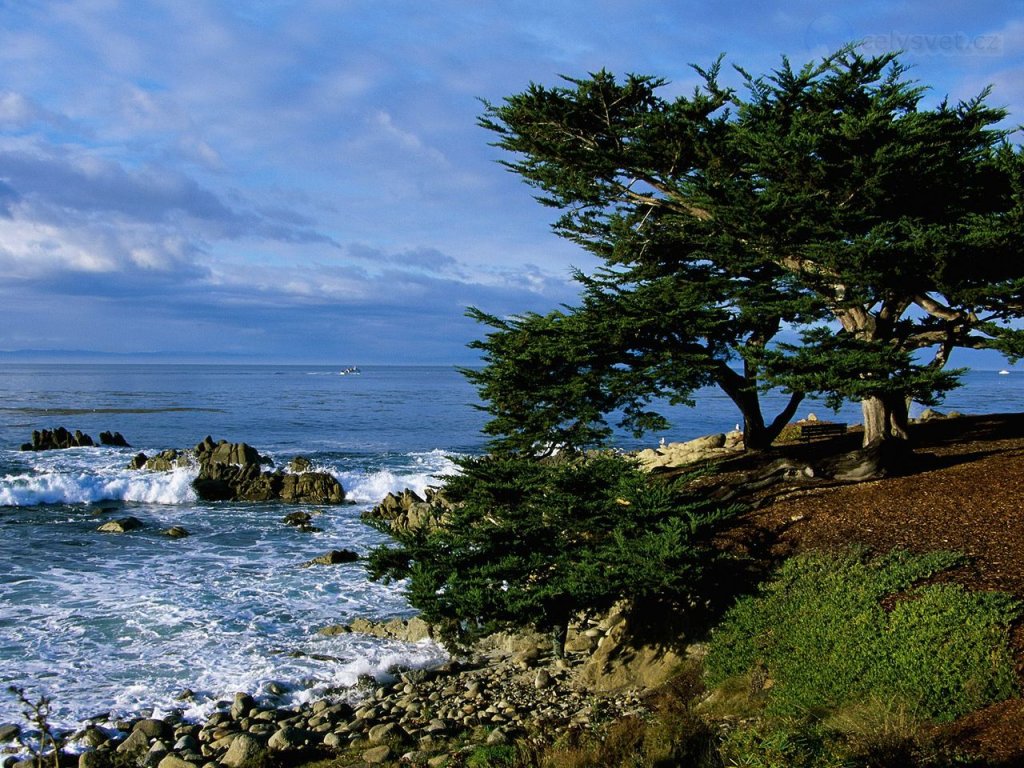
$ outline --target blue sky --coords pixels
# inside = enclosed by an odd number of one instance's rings
[[[576,296],[569,270],[593,266],[586,254],[549,233],[554,213],[533,201],[530,189],[500,166],[489,133],[475,125],[483,99],[495,102],[536,82],[555,85],[559,75],[580,76],[599,69],[657,75],[672,81],[664,95],[689,91],[697,83],[689,64],[707,65],[720,54],[754,72],[769,71],[785,53],[797,64],[819,57],[848,41],[862,38],[870,52],[902,48],[916,78],[933,88],[931,98],[969,98],[991,83],[991,103],[1009,108],[1014,123],[1024,123],[1024,3],[1001,0],[849,3],[824,0],[765,3],[674,0],[569,1],[253,0],[242,2],[191,0],[0,0],[0,350],[89,351],[128,358],[286,362],[338,364],[464,362],[472,359],[465,345],[482,330],[462,315],[469,304],[498,314],[551,308]]]

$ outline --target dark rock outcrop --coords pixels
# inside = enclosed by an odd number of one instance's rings
[[[323,555],[317,557],[303,564],[303,567],[308,567],[316,565],[333,565],[357,562],[360,558],[357,553],[346,549],[341,550],[333,550]]]
[[[281,521],[285,524],[294,527],[305,533],[318,532],[322,530],[312,524],[312,515],[304,510],[287,514]]]
[[[256,449],[244,443],[215,442],[208,436],[195,447],[195,456],[201,470],[193,485],[201,499],[214,501],[220,500],[261,501],[279,500],[291,503],[338,504],[344,502],[344,491],[340,483],[331,475],[320,472],[286,473],[281,471],[263,472],[262,466],[271,462],[260,455]]]
[[[22,444],[21,451],[37,451],[65,449],[79,447],[91,447],[97,445],[92,437],[78,429],[72,432],[63,427],[57,427],[51,430],[47,429],[32,431],[32,442]],[[100,433],[100,445],[116,447],[130,447],[121,433],[105,431]]]
[[[289,465],[289,471],[265,471],[263,467],[274,464],[269,458],[261,456],[256,449],[245,443],[230,443],[224,440],[217,442],[208,436],[191,450],[181,451],[169,449],[149,458],[145,453],[138,453],[128,465],[130,469],[144,469],[152,471],[169,471],[179,467],[198,465],[200,471],[192,484],[198,496],[205,501],[282,501],[290,503],[323,504],[341,504],[345,498],[344,488],[330,473],[307,471],[312,465],[307,458],[297,456]]]
[[[89,447],[95,445],[93,439],[79,430],[72,432],[63,427],[58,427],[52,430],[34,430],[32,434],[32,442],[23,444],[20,450],[27,451],[35,451],[64,449],[78,447]]]
[[[125,438],[118,432],[113,432],[105,431],[100,433],[99,437],[101,445],[116,447],[130,447]]]

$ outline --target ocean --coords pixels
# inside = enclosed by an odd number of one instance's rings
[[[430,642],[408,644],[355,635],[323,636],[317,629],[361,617],[379,619],[412,615],[398,584],[386,586],[368,581],[359,563],[303,568],[302,563],[336,548],[364,553],[386,538],[360,521],[360,514],[391,491],[424,490],[455,470],[452,456],[482,452],[486,440],[475,391],[454,368],[446,366],[368,366],[347,374],[339,367],[301,366],[0,364],[0,722],[21,722],[21,707],[6,688],[18,685],[31,697],[52,697],[54,724],[69,728],[97,715],[121,717],[178,710],[197,720],[239,690],[284,705],[347,692],[365,675],[380,676],[393,666],[428,667],[447,659],[444,649]],[[249,444],[281,466],[298,454],[339,478],[351,503],[334,507],[297,507],[315,514],[316,533],[303,532],[281,521],[296,506],[268,503],[203,503],[191,489],[194,469],[155,474],[125,468],[134,454],[194,446],[206,436]],[[733,429],[739,417],[731,403],[717,389],[699,392],[697,408],[669,408],[673,430],[639,440],[618,434],[616,444],[628,450]],[[942,408],[971,414],[1024,410],[1024,372],[971,371]],[[34,430],[61,426],[97,437],[104,431],[121,432],[131,448],[95,447],[43,452],[20,452]],[[859,408],[851,404],[835,415],[819,403],[806,402],[797,414],[859,422]],[[124,535],[96,532],[101,521],[127,515],[138,517],[145,527]],[[170,539],[160,532],[176,524],[190,531],[186,539]],[[184,688],[195,692],[191,701],[178,699]]]

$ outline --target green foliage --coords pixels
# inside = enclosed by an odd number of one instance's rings
[[[466,768],[514,768],[521,764],[515,747],[508,745],[492,745],[490,746],[477,746],[467,757],[465,763]]]
[[[798,728],[762,727],[740,728],[730,731],[726,736],[720,748],[723,764],[740,768],[850,768],[850,762],[840,746],[823,729],[803,726]]]
[[[532,625],[557,633],[564,632],[570,616],[580,611],[602,611],[619,599],[685,601],[698,591],[707,566],[715,556],[707,539],[730,512],[681,494],[677,485],[647,476],[628,460],[608,453],[572,460],[540,460],[518,456],[491,456],[461,460],[462,474],[448,479],[444,493],[456,504],[449,523],[440,530],[408,536],[396,545],[377,548],[368,557],[368,569],[373,579],[407,578],[406,595],[426,620],[440,626],[453,641],[469,640],[499,629]]]
[[[928,403],[956,384],[956,372],[941,373],[954,347],[994,348],[1014,358],[1024,353],[1024,331],[1014,326],[1024,304],[1024,269],[1017,257],[1024,242],[1024,155],[997,126],[1006,113],[987,105],[988,91],[969,101],[927,108],[920,102],[926,89],[910,80],[895,53],[866,58],[851,46],[796,70],[788,61],[764,77],[744,73],[741,90],[719,83],[721,61],[697,71],[704,82],[690,95],[664,99],[659,78],[631,75],[621,80],[604,71],[551,88],[535,85],[486,108],[480,122],[512,156],[504,164],[538,191],[540,201],[561,211],[553,229],[603,260],[595,275],[576,275],[582,286],[581,304],[548,317],[517,318],[507,326],[481,313],[476,316],[499,330],[481,345],[489,364],[475,379],[494,416],[493,435],[511,429],[541,445],[552,438],[541,430],[553,424],[597,425],[593,431],[559,436],[572,446],[605,436],[602,415],[623,407],[627,423],[641,429],[656,422],[645,398],[667,395],[686,402],[697,388],[713,381],[734,401],[743,415],[747,446],[763,447],[779,433],[806,391],[843,399],[876,399],[889,413],[878,424],[903,422],[906,395]],[[759,391],[775,386],[793,393],[790,403],[769,423],[761,413]],[[517,362],[540,363],[553,361],[551,376],[535,391],[528,377],[537,369],[506,375]],[[799,347],[777,344],[782,326],[804,333]],[[545,418],[528,421],[531,405]]]
[[[1016,682],[1008,638],[1008,624],[1021,612],[1016,601],[1001,593],[972,593],[955,584],[913,586],[961,560],[950,552],[915,556],[898,552],[872,560],[857,552],[843,555],[806,554],[788,561],[758,595],[739,600],[713,635],[707,662],[708,681],[715,686],[734,676],[751,675],[760,682],[769,716],[820,719],[843,708],[872,700],[901,702],[913,718],[946,722],[979,707],[1015,695]]]
[[[32,728],[28,731],[19,731],[17,738],[22,747],[28,751],[34,764],[40,767],[50,764],[55,768],[60,768],[60,762],[64,752],[66,734],[58,732],[49,721],[52,711],[52,698],[41,694],[37,699],[30,698],[23,688],[11,685],[6,690],[19,701],[24,719]]]

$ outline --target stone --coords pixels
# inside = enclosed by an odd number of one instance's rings
[[[742,433],[730,433],[729,437],[724,433],[715,433],[684,442],[675,442],[660,446],[656,449],[646,449],[637,453],[636,457],[643,468],[649,471],[663,467],[674,467],[724,457],[742,449]]]
[[[149,739],[161,739],[172,735],[172,730],[170,726],[162,720],[149,718],[138,721],[133,728],[133,732],[140,731]]]
[[[138,529],[144,526],[142,522],[133,516],[130,516],[106,522],[95,529],[100,532],[117,533],[123,533]]]
[[[325,734],[323,742],[324,746],[329,749],[340,749],[346,746],[348,742],[346,735],[335,732]]]
[[[344,564],[358,561],[360,557],[357,553],[346,549],[340,550],[333,550],[323,555],[317,557],[303,564],[303,567],[308,567],[316,565],[331,565]]]
[[[102,768],[110,763],[109,756],[93,750],[80,753],[77,764],[79,768]],[[194,766],[189,767],[194,768]]]
[[[178,752],[198,752],[200,749],[200,745],[197,739],[192,734],[186,734],[177,739],[173,746],[173,749]]]
[[[537,672],[534,681],[534,687],[539,690],[540,690],[550,687],[554,681],[551,674],[546,669],[542,669]]]
[[[108,741],[108,738],[104,732],[95,726],[90,725],[82,732],[78,739],[83,746],[95,748]],[[8,740],[4,738],[4,734],[0,731],[0,742]]]
[[[372,744],[380,744],[389,741],[406,739],[408,735],[399,725],[393,722],[388,722],[371,727],[367,733],[368,741]]]
[[[242,692],[237,692],[234,697],[230,712],[231,719],[239,720],[248,715],[249,712],[256,707],[256,703],[253,697],[249,694]]]
[[[293,503],[328,504],[341,504],[345,498],[344,490],[340,483],[331,474],[320,472],[306,472],[301,474],[285,474],[281,476],[281,484],[279,495],[282,501]]]
[[[143,753],[148,752],[150,744],[148,739],[143,731],[132,731],[128,737],[117,746],[116,752],[123,754]]]
[[[443,524],[452,508],[452,504],[446,499],[443,493],[435,489],[427,489],[426,500],[410,489],[406,489],[402,494],[389,493],[378,505],[361,514],[364,519],[376,519],[386,522],[394,533],[408,533],[420,530],[431,531]]]
[[[433,637],[430,625],[418,616],[408,619],[392,619],[386,622],[376,622],[361,618],[354,620],[348,627],[348,631],[368,634],[387,639],[394,639],[406,642],[416,642]],[[328,632],[323,634],[343,634],[342,630],[335,628]]]
[[[129,466],[131,468],[139,468],[151,471],[171,471],[189,464],[188,456],[176,450],[167,449],[152,457],[147,457],[145,453],[136,454]]]
[[[268,740],[268,746],[271,750],[280,752],[300,750],[311,744],[315,737],[309,731],[291,726],[285,726],[276,731]]]
[[[381,745],[367,750],[362,753],[362,757],[363,761],[371,765],[382,764],[390,758],[392,750],[388,745]]]
[[[0,724],[0,743],[3,743],[11,741],[17,738],[21,734],[21,729],[19,725],[7,723],[9,724]]]
[[[176,754],[172,753],[163,757],[158,764],[156,768],[197,768],[194,764],[184,759]]]
[[[221,759],[221,764],[234,768],[257,765],[263,761],[267,754],[267,748],[257,739],[246,733],[240,733],[231,743],[227,751]]]
[[[189,531],[183,527],[179,526],[173,526],[161,532],[165,536],[172,538],[185,538],[190,535]]]
[[[303,456],[295,456],[288,465],[287,468],[289,472],[297,474],[310,471],[312,468],[312,464],[310,460]]]

